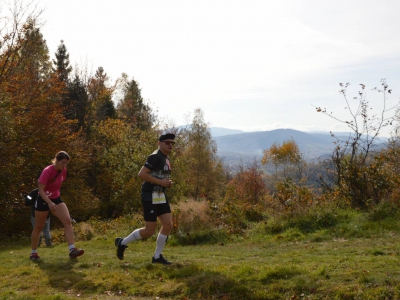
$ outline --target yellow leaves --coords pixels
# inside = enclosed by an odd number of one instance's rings
[[[301,159],[301,154],[297,144],[293,139],[288,141],[284,141],[282,145],[275,143],[267,150],[264,150],[264,155],[261,162],[265,165],[269,162],[276,164],[293,163],[291,164],[298,163]]]

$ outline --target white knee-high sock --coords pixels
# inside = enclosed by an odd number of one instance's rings
[[[164,235],[160,233],[159,232],[156,243],[156,248],[154,256],[154,258],[158,259],[163,250],[168,238],[168,236]]]
[[[129,235],[122,240],[121,244],[123,245],[127,245],[127,244],[136,240],[139,240],[143,238],[140,235],[139,230],[141,229],[137,229],[135,230]]]

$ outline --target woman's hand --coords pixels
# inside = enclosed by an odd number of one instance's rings
[[[57,211],[57,205],[51,201],[50,200],[50,204],[48,204],[49,206],[50,211],[54,212]]]

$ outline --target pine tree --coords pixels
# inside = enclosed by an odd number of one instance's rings
[[[75,74],[73,80],[68,83],[68,99],[70,103],[68,113],[66,116],[67,118],[77,120],[77,128],[78,130],[85,127],[85,121],[87,109],[88,97],[87,90],[86,86],[78,74]]]
[[[126,74],[122,74],[122,86],[123,98],[117,106],[117,113],[119,118],[123,119],[134,127],[136,127],[142,130],[146,130],[150,129],[153,125],[155,117],[151,109],[144,101],[141,95],[141,90],[138,83],[133,79],[128,81]]]
[[[72,70],[72,68],[70,65],[69,58],[69,54],[63,40],[61,40],[61,44],[58,46],[57,51],[55,54],[56,58],[53,62],[54,66],[52,69],[57,75],[60,81],[64,82],[66,85],[68,82],[69,75]]]
[[[52,70],[58,79],[59,82],[63,89],[60,100],[62,104],[63,108],[63,113],[66,118],[72,120],[78,120],[77,130],[83,126],[82,116],[80,121],[78,115],[86,114],[85,113],[85,108],[82,104],[86,105],[86,102],[80,86],[80,82],[75,81],[80,79],[74,78],[75,82],[71,83],[69,79],[69,76],[72,70],[69,59],[69,54],[63,40],[61,42],[57,49],[57,51],[55,54],[56,59],[53,62],[53,66]],[[84,109],[83,111],[80,110]]]

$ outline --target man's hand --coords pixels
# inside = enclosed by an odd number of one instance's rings
[[[170,179],[164,178],[166,179],[161,179],[160,185],[164,187],[170,188],[171,186],[172,188],[173,183]]]

